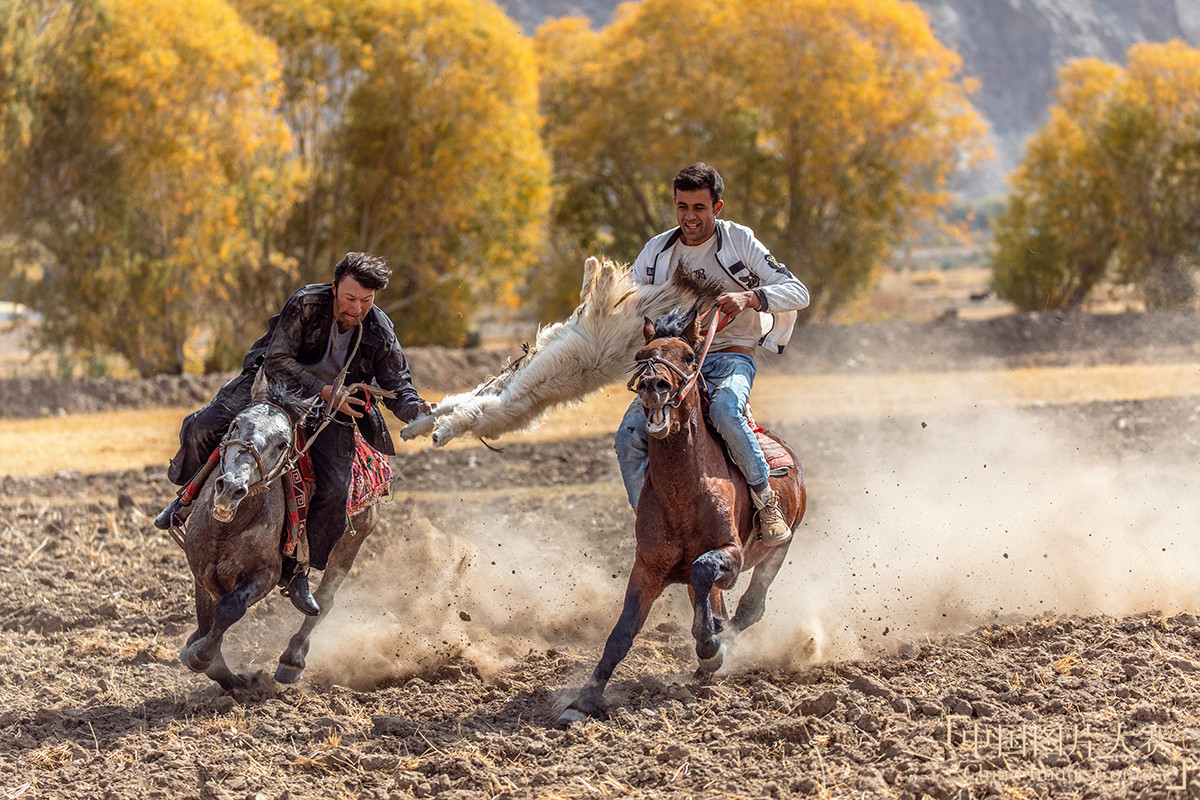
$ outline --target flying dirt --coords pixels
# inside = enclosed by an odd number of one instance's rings
[[[192,622],[191,578],[180,549],[149,522],[170,491],[163,462],[103,472],[5,469],[0,485],[0,794],[7,798],[527,798],[619,795],[657,797],[1184,797],[1199,794],[1197,781],[1200,555],[1193,531],[1200,506],[1194,476],[1200,449],[1200,324],[1188,316],[1031,316],[971,321],[800,330],[794,353],[763,361],[754,401],[756,416],[793,443],[806,467],[811,507],[769,595],[765,619],[741,637],[713,681],[697,682],[687,593],[678,586],[663,596],[605,692],[607,718],[559,728],[554,721],[588,675],[619,608],[633,553],[632,525],[611,447],[611,428],[631,398],[619,388],[490,450],[466,440],[450,448],[414,447],[393,458],[394,493],[327,623],[317,630],[304,680],[290,687],[269,680],[298,615],[277,593],[253,608],[228,637],[242,667],[263,672],[257,689],[228,693],[178,663]],[[158,389],[76,391],[92,408],[72,408],[68,388],[41,391],[39,406],[92,413],[184,404],[165,380]],[[483,380],[449,358],[417,352],[410,357],[416,379],[447,393]],[[0,400],[13,409],[29,386],[4,380]],[[18,437],[35,460],[37,427],[22,427]]]

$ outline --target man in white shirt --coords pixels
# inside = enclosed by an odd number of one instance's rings
[[[715,300],[725,322],[715,335],[702,369],[712,402],[709,411],[710,421],[725,443],[729,455],[747,479],[759,519],[759,536],[765,543],[778,546],[792,537],[768,482],[769,467],[745,414],[756,370],[755,354],[759,345],[780,353],[790,337],[797,311],[809,305],[808,289],[771,255],[748,227],[717,218],[723,207],[723,182],[716,170],[701,161],[680,171],[673,181],[678,227],[656,236],[647,243],[633,266],[633,279],[639,283],[662,284],[681,267],[725,285],[725,291]],[[640,401],[634,401],[626,413],[613,441],[631,506],[636,509],[644,481],[648,455],[646,420]]]

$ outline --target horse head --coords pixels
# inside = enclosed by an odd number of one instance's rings
[[[218,522],[227,523],[232,521],[240,504],[247,497],[262,491],[286,470],[295,450],[295,427],[313,407],[315,401],[305,401],[278,384],[269,381],[261,368],[253,385],[250,405],[235,417],[220,446],[221,459],[215,480],[211,514]]]
[[[698,304],[688,310],[678,309],[661,316],[654,323],[648,318],[644,319],[643,334],[647,344],[636,353],[633,376],[628,385],[641,399],[647,422],[647,433],[654,438],[662,439],[678,431],[691,412],[691,404],[686,402],[696,385],[699,367],[697,352],[699,342],[698,325]]]

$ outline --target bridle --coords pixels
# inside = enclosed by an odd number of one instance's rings
[[[642,379],[651,374],[661,374],[658,369],[665,366],[685,381],[668,399],[664,405],[677,409],[683,399],[693,388],[701,377],[701,368],[715,334],[721,314],[720,309],[715,309],[713,319],[707,331],[702,349],[691,373],[686,373],[676,365],[658,356],[653,356],[643,359],[636,359],[630,369],[633,373],[627,384],[627,389],[635,392]]]
[[[266,405],[276,409],[288,418],[289,443],[278,463],[274,465],[270,471],[266,469],[262,456],[255,444],[247,439],[231,438],[227,432],[219,446],[221,464],[223,469],[227,450],[232,445],[240,446],[249,452],[253,457],[257,466],[260,479],[247,487],[247,494],[252,495],[263,491],[277,478],[290,469],[298,455],[296,451],[296,439],[295,426],[290,423],[291,417],[282,407],[264,400],[251,405]]]

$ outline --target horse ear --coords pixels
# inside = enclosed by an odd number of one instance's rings
[[[251,398],[255,401],[262,401],[266,399],[268,391],[268,380],[265,369],[260,366],[256,374],[251,391]]]
[[[648,317],[644,317],[643,331],[643,335],[647,344],[655,338],[655,331],[653,322]]]
[[[691,317],[682,334],[681,338],[695,349],[696,345],[700,338],[699,327],[699,317],[694,308]]]
[[[319,394],[318,394],[304,400],[301,405],[301,418],[306,417],[322,406],[323,402]]]

